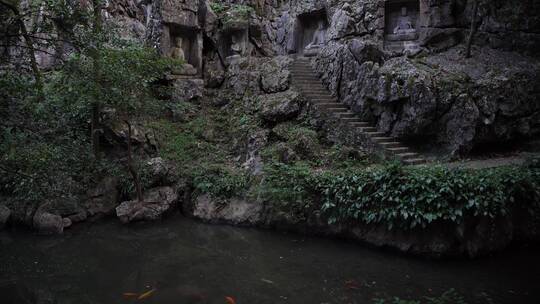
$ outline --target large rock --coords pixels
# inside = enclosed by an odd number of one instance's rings
[[[192,208],[192,215],[197,218],[208,222],[221,223],[223,222],[232,224],[243,225],[259,225],[263,219],[263,213],[264,207],[261,202],[252,202],[237,198],[227,199],[229,200],[219,199],[205,194],[197,197],[194,202]]]
[[[2,230],[8,222],[11,216],[11,210],[5,206],[4,205],[0,205],[0,230]]]
[[[262,105],[261,116],[264,120],[274,123],[279,122],[290,120],[296,117],[300,113],[301,107],[300,99],[298,93],[291,91],[277,93],[265,95],[261,96],[261,101]]]
[[[461,48],[454,48],[439,54],[421,58],[397,57],[386,59],[384,53],[369,42],[352,40],[346,44],[332,43],[325,47],[316,61],[316,69],[330,90],[364,119],[376,122],[379,130],[407,140],[426,143],[451,155],[463,154],[478,146],[488,143],[502,143],[521,138],[533,138],[540,133],[540,105],[537,101],[540,97],[540,93],[531,83],[540,83],[540,61],[524,56],[487,49],[482,50],[483,55],[464,60]]]
[[[204,92],[204,80],[200,79],[185,79],[179,78],[177,79],[173,79],[172,82],[173,86],[171,100],[174,102],[187,102],[196,100],[202,97]]]
[[[147,178],[150,185],[150,187],[167,186],[173,184],[179,178],[176,174],[176,170],[174,165],[169,161],[165,160],[161,157],[157,157],[148,160],[145,165],[148,174]]]
[[[292,58],[280,56],[275,58],[274,59],[263,64],[262,68],[261,83],[261,89],[266,93],[273,93],[282,92],[288,90],[290,85],[290,79],[291,75],[288,67],[292,61]]]
[[[118,189],[118,179],[114,177],[106,177],[94,188],[89,190],[87,193],[87,201],[83,205],[87,211],[89,216],[104,215],[113,215],[116,207],[118,206],[119,194]],[[77,219],[73,220],[76,221]]]
[[[33,221],[33,228],[38,231],[39,234],[47,235],[58,234],[62,234],[64,229],[65,222],[61,216],[38,210],[34,216]]]
[[[116,214],[122,223],[127,223],[137,221],[153,221],[161,219],[163,215],[173,210],[177,204],[178,196],[175,190],[170,187],[162,187],[149,190],[144,196],[144,201],[140,202],[137,200],[127,201],[120,204],[116,209]]]

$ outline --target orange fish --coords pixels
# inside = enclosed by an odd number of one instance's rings
[[[138,297],[139,295],[137,293],[127,292],[122,294],[125,299],[139,298]]]
[[[140,300],[142,300],[151,296],[156,290],[157,289],[152,289],[140,295],[139,296],[137,299]]]
[[[227,303],[228,304],[236,304],[236,302],[234,298],[229,296],[226,296],[225,299]]]
[[[345,288],[351,290],[356,290],[360,289],[360,285],[357,281],[353,280],[348,280],[346,281],[345,282]]]

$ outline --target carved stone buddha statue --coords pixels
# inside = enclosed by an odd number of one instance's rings
[[[387,40],[394,41],[410,41],[418,39],[417,32],[414,26],[413,21],[410,15],[409,15],[407,7],[402,7],[400,16],[396,19],[396,26],[393,30],[391,34],[387,35]]]
[[[320,20],[318,24],[318,27],[314,33],[312,41],[305,47],[304,51],[304,55],[307,56],[313,56],[317,54],[320,50],[321,46],[325,43],[326,33],[325,24],[324,26],[324,21]]]
[[[241,39],[237,36],[239,35],[232,35],[231,38],[231,50],[232,56],[240,55],[242,54],[243,46],[241,42]]]
[[[170,56],[171,58],[183,61],[182,67],[173,69],[171,73],[178,75],[195,75],[197,74],[197,70],[191,64],[187,63],[184,51],[182,47],[183,42],[183,38],[181,37],[177,37],[176,36],[174,45],[171,49]]]
[[[402,7],[401,11],[401,15],[398,19],[397,21],[397,25],[392,33],[397,34],[407,34],[416,32],[415,28],[413,26],[411,19],[408,14],[408,11],[406,7]]]

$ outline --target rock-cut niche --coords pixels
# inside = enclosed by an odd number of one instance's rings
[[[170,46],[168,55],[172,58],[182,60],[186,63],[181,68],[173,71],[173,74],[179,75],[192,76],[199,74],[199,71],[201,67],[202,57],[202,42],[200,32],[197,28],[181,26],[175,25],[177,26],[170,26],[169,29],[170,41],[169,39]]]
[[[248,37],[248,28],[237,27],[239,28],[230,28],[226,29],[220,39],[220,46],[222,54],[224,54],[226,58],[230,59],[239,57],[244,56],[247,51]]]
[[[418,49],[418,37],[420,9],[419,0],[390,0],[385,2],[385,48],[390,51],[402,52],[405,51],[414,51]]]
[[[320,49],[326,42],[326,34],[328,27],[327,15],[325,10],[320,10],[299,15],[298,18],[295,30],[295,52],[300,55],[309,56],[314,56],[319,53]]]

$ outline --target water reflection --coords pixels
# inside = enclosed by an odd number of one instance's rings
[[[474,261],[428,261],[367,248],[351,243],[224,226],[206,225],[176,216],[160,224],[147,224],[132,226],[122,226],[115,221],[77,226],[63,237],[44,238],[27,233],[0,233],[0,285],[1,303],[11,304],[32,303],[57,303],[61,304],[110,303],[227,303],[227,295],[240,303],[371,303],[373,298],[387,295],[418,298],[430,294],[439,294],[452,287],[465,296],[470,303],[484,303],[487,296],[495,303],[540,303],[540,292],[536,286],[540,279],[540,267],[535,256],[539,252],[516,251],[496,257]],[[154,289],[143,299],[137,298]]]

